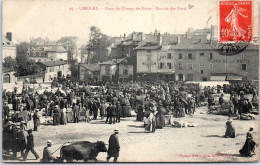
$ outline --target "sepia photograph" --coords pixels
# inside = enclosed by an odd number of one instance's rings
[[[89,0],[3,0],[2,7],[2,163],[67,163],[90,162],[116,163],[175,162],[216,162],[221,163],[259,162],[259,7],[259,0]]]

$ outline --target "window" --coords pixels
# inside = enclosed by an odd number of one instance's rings
[[[247,69],[247,68],[246,64],[242,64],[242,71],[246,71]]]
[[[200,56],[204,56],[204,53],[200,53]]]
[[[178,65],[178,69],[182,70],[180,69],[182,69],[182,64],[180,62]]]
[[[30,54],[28,51],[27,55],[29,56]]]
[[[183,55],[181,54],[179,54],[179,59],[183,59]]]
[[[171,59],[171,53],[167,53],[167,59]]]
[[[151,53],[151,50],[147,50],[147,53]]]
[[[213,63],[210,63],[209,65],[209,69],[212,70],[213,70]]]
[[[202,75],[204,71],[202,70],[200,72]]]
[[[164,67],[164,63],[160,63],[160,69],[163,69]]]
[[[151,61],[151,56],[147,56],[147,61]]]
[[[210,53],[210,59],[213,59],[213,55],[214,54]]]
[[[187,66],[188,70],[193,70],[193,64],[192,63],[188,63]]]
[[[172,67],[171,63],[167,63],[167,69],[171,69]]]
[[[192,59],[192,54],[190,52],[188,55],[188,59]]]
[[[200,67],[205,67],[205,64],[204,63],[200,63],[199,66]]]
[[[123,72],[124,75],[128,75],[128,70],[126,69],[124,69]]]
[[[49,70],[49,72],[53,72],[54,71],[54,67],[50,67]]]

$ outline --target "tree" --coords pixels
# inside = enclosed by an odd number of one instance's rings
[[[108,52],[107,47],[111,44],[107,41],[109,41],[109,37],[106,35],[102,33],[101,33],[100,29],[94,26],[91,26],[90,28],[90,32],[89,39],[88,43],[86,47],[87,47],[88,55],[87,59],[87,63],[92,63],[101,62],[105,60],[107,60],[108,54]]]
[[[29,44],[31,43],[25,42],[21,42],[21,43],[17,45],[17,51],[16,62],[17,64],[15,69],[16,71],[16,75],[19,76],[25,76],[34,75],[40,73],[42,70],[34,61],[29,59],[26,53],[28,49],[34,45]]]
[[[3,66],[6,67],[10,68],[15,69],[16,65],[17,65],[16,60],[11,57],[5,57],[4,59]]]

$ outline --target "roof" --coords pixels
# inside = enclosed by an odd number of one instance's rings
[[[93,71],[91,72],[100,71],[100,65],[98,64],[79,64],[80,66],[86,68],[88,70]]]
[[[174,49],[179,49],[179,50],[183,49],[187,50],[188,49],[194,49],[192,50],[197,49],[197,50],[206,49],[212,49],[212,48],[209,43],[201,42],[202,41],[201,39],[185,38],[181,38],[180,41],[180,43],[175,45],[171,45],[169,49],[171,50]]]
[[[135,49],[138,50],[153,50],[160,49],[161,47],[161,45],[159,45],[158,40],[158,38],[154,36],[150,35],[151,36],[147,36],[143,41],[141,41]]]
[[[2,36],[2,46],[15,46],[12,41],[8,40],[5,36]]]
[[[100,63],[100,65],[115,65],[120,63],[127,58],[123,58],[121,59],[114,59],[110,60]]]
[[[49,49],[48,47],[46,51],[49,52],[67,52],[67,50],[65,48],[60,45],[54,45],[56,46],[51,46]]]
[[[142,34],[144,33],[140,32],[134,32],[130,34],[123,40],[126,41],[130,41],[128,40],[137,41],[141,41],[142,39]]]
[[[44,61],[42,62],[37,62],[37,64],[45,65],[47,67],[55,66],[64,65],[68,63],[64,61]]]

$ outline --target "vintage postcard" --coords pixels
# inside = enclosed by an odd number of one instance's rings
[[[3,0],[2,7],[2,162],[50,163],[61,162],[199,162],[255,162],[259,160],[259,24],[258,0],[95,0]]]

